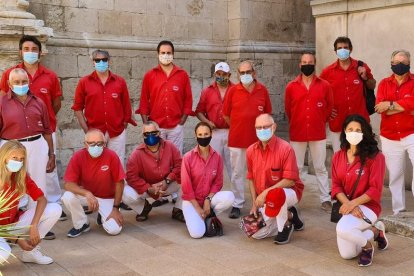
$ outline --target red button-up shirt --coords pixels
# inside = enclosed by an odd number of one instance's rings
[[[372,159],[367,159],[363,168],[359,182],[351,200],[359,197],[364,194],[370,197],[370,201],[363,205],[375,212],[378,218],[381,212],[381,197],[383,188],[385,172],[385,159],[383,154],[380,152]],[[351,193],[356,180],[357,180],[361,165],[359,157],[357,156],[352,164],[348,164],[347,154],[346,150],[341,150],[336,152],[332,160],[332,190],[331,195],[333,199],[336,199],[336,195],[341,192],[349,197]]]
[[[74,153],[68,164],[64,177],[64,181],[75,183],[87,190],[97,197],[106,199],[115,197],[115,184],[125,179],[125,174],[119,158],[115,152],[109,149],[104,148],[102,155],[96,158],[92,158],[86,149],[82,149]]]
[[[7,140],[14,139],[19,139],[40,134],[50,134],[53,132],[50,128],[49,118],[46,105],[43,101],[29,92],[24,103],[17,99],[16,95],[10,91],[8,93],[1,96],[0,99],[0,137]]]
[[[167,178],[180,184],[180,175],[182,158],[177,148],[171,142],[160,139],[159,157],[155,157],[154,154],[149,151],[144,143],[138,146],[130,156],[127,163],[127,181],[128,185],[135,189],[140,194],[142,194],[148,190],[152,184],[158,183]]]
[[[131,120],[132,112],[128,89],[125,80],[119,76],[110,72],[105,85],[103,85],[95,70],[93,73],[81,79],[76,89],[74,103],[72,107],[73,111],[80,111],[84,110],[84,115],[87,122],[88,128],[95,128],[100,130],[104,133],[108,132],[110,138],[118,136],[124,131],[125,127],[124,123],[136,124]]]
[[[1,213],[0,214],[0,225],[4,225],[17,222],[20,214],[18,210],[19,200],[17,200],[13,205],[12,203],[12,208]],[[42,191],[31,178],[27,174],[26,179],[26,192],[35,202],[40,197],[44,195]],[[12,183],[11,188],[5,196],[6,197],[10,196],[11,193],[15,191],[14,172],[12,175]],[[15,193],[5,204],[14,200],[18,197],[19,193]],[[11,187],[6,183],[3,187],[3,192]]]
[[[187,73],[182,69],[175,65],[172,71],[168,77],[159,64],[158,66],[147,72],[144,77],[142,85],[139,109],[136,110],[135,113],[144,115],[148,115],[150,120],[156,121],[161,128],[173,128],[178,125],[183,115],[192,115],[192,95],[190,83],[190,80]]]
[[[266,189],[276,184],[283,179],[288,179],[296,182],[292,188],[295,192],[299,201],[300,201],[303,193],[304,185],[300,179],[295,155],[293,150],[289,143],[278,137],[273,136],[267,144],[264,150],[260,141],[259,141],[250,146],[246,151],[247,167],[247,179],[252,180],[255,186],[257,195],[261,194]]]
[[[302,76],[300,74],[296,79],[292,81],[287,85],[285,93],[285,108],[286,114],[289,120],[289,130],[290,140],[299,142],[316,141],[326,139],[326,123],[328,120],[332,110],[333,100],[332,90],[328,82],[315,76],[312,81],[308,90],[302,80]]]
[[[391,75],[391,76],[382,80],[378,86],[377,97],[377,103],[384,101],[394,101],[403,107],[406,111],[387,116],[386,112],[381,113],[381,119],[380,134],[386,138],[392,140],[398,140],[414,133],[414,75],[409,75],[400,86],[395,79],[394,74]]]
[[[199,152],[198,145],[195,148],[184,155],[181,171],[181,184],[183,194],[181,199],[189,201],[195,199],[202,206],[203,206],[205,198],[210,193],[216,193],[220,191],[223,186],[223,164],[221,156],[210,146],[210,152],[206,161],[201,156]]]
[[[224,119],[223,114],[223,102],[225,97],[223,99],[216,82],[215,82],[209,86],[202,91],[199,102],[196,108],[195,113],[202,113],[212,122],[213,122],[216,127],[220,129],[230,128]],[[230,83],[226,91],[226,95],[230,89],[234,84]]]
[[[51,130],[55,133],[57,124],[56,115],[53,108],[53,101],[57,98],[62,96],[62,93],[58,78],[54,72],[40,64],[34,76],[31,76],[28,72],[29,80],[30,80],[29,84],[30,90],[34,95],[43,100],[47,107],[49,117],[50,125]],[[22,63],[17,65],[6,70],[3,74],[0,83],[0,90],[5,92],[9,91],[8,81],[9,75],[12,70],[16,68],[21,68],[25,70],[24,63]]]
[[[247,148],[252,144],[258,140],[256,135],[255,124],[256,117],[265,113],[272,113],[272,108],[268,91],[264,85],[256,81],[255,89],[250,93],[240,83],[234,86],[228,91],[223,104],[223,114],[230,117],[230,124],[228,146],[238,148]]]
[[[334,106],[333,107],[337,112],[337,116],[333,119],[329,119],[329,126],[331,131],[336,132],[340,132],[342,128],[342,125],[347,116],[351,114],[358,114],[364,117],[369,122],[370,120],[368,112],[366,109],[366,103],[363,88],[363,83],[358,74],[358,61],[351,58],[351,64],[347,70],[342,69],[338,60],[324,69],[319,77],[327,81],[331,84],[333,91]],[[368,79],[372,79],[373,77],[370,69],[367,64],[363,63],[366,70]]]

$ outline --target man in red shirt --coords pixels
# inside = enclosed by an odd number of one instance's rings
[[[247,150],[247,177],[249,184],[252,201],[252,205],[250,213],[256,216],[259,210],[263,216],[267,225],[251,236],[256,239],[260,239],[276,235],[274,242],[278,244],[283,244],[288,243],[294,230],[298,231],[303,230],[304,225],[299,216],[297,208],[293,206],[301,200],[304,186],[299,177],[299,173],[294,152],[291,146],[285,141],[279,138],[274,135],[277,126],[272,117],[268,114],[262,114],[257,117],[255,125],[258,141],[250,146]]]
[[[308,146],[309,146],[318,185],[320,192],[320,200],[322,209],[328,212],[332,209],[329,192],[328,173],[325,166],[326,152],[326,125],[332,110],[333,101],[332,94],[332,90],[328,82],[317,77],[315,73],[315,65],[316,61],[314,53],[303,53],[299,65],[301,73],[298,77],[287,85],[285,93],[285,108],[286,114],[289,120],[289,129],[290,143],[295,152],[299,172],[302,173],[304,164],[305,154]]]
[[[127,184],[124,189],[123,202],[137,212],[136,221],[144,221],[148,219],[148,215],[152,207],[146,199],[150,197],[157,199],[161,196],[167,196],[177,192],[178,197],[172,212],[172,218],[184,222],[184,218],[181,208],[182,203],[181,198],[180,172],[182,159],[180,153],[174,144],[169,141],[163,140],[160,136],[159,126],[154,121],[147,121],[143,126],[143,134],[144,142],[136,148],[129,158],[127,164]]]
[[[229,177],[231,179],[231,172],[230,151],[228,147],[228,138],[229,126],[223,116],[223,102],[226,95],[229,90],[233,85],[230,81],[230,77],[231,75],[229,65],[223,61],[216,64],[214,73],[215,81],[201,92],[200,100],[195,111],[197,116],[200,120],[209,124],[213,131],[210,145],[221,155]]]
[[[107,147],[117,153],[123,166],[125,161],[126,130],[128,123],[136,126],[136,122],[132,118],[132,112],[128,89],[125,80],[121,77],[113,73],[109,69],[110,56],[108,52],[103,50],[95,50],[92,54],[93,63],[95,68],[94,72],[84,77],[79,82],[75,94],[74,103],[72,107],[81,127],[85,133],[92,128],[100,129],[105,135],[107,141]]]
[[[47,68],[40,63],[40,57],[42,53],[42,46],[40,42],[36,37],[28,35],[23,35],[19,42],[19,54],[23,61],[19,64],[8,69],[3,74],[0,83],[0,89],[3,93],[7,93],[9,89],[8,81],[11,70],[18,68],[24,69],[28,73],[30,91],[32,94],[45,102],[47,108],[54,147],[51,153],[56,154],[56,133],[57,123],[56,116],[61,107],[61,101],[62,91],[56,74],[51,70]],[[53,171],[46,174],[46,184],[44,192],[48,202],[59,203],[61,196],[61,191],[56,166]],[[62,215],[61,220],[65,220],[66,216],[63,212]]]
[[[389,186],[392,196],[392,208],[395,215],[405,210],[405,182],[404,178],[405,170],[405,156],[407,151],[411,164],[414,168],[414,118],[413,114],[414,110],[414,77],[410,72],[410,52],[403,50],[397,50],[392,53],[391,62],[391,67],[393,74],[389,77],[382,80],[379,84],[375,109],[377,113],[381,114],[380,139],[381,137],[382,150],[385,156],[386,163],[389,173]],[[414,178],[412,181],[412,190],[414,193]]]
[[[173,63],[174,47],[171,41],[161,41],[157,47],[159,65],[146,73],[143,80],[142,85],[139,108],[134,112],[140,115],[144,124],[149,120],[155,121],[160,127],[160,132],[161,138],[172,142],[179,150],[182,155],[183,151],[184,131],[183,125],[186,121],[188,116],[192,113],[192,95],[189,76],[185,71]]]
[[[97,225],[102,225],[105,231],[111,235],[116,235],[121,232],[123,223],[123,217],[119,210],[123,193],[125,174],[122,165],[118,156],[115,152],[105,147],[105,136],[99,129],[89,129],[85,136],[85,148],[78,151],[71,157],[64,176],[65,186],[66,192],[62,195],[62,200],[66,208],[72,216],[73,228],[68,232],[67,236],[73,238],[90,231],[88,219],[83,209],[82,205],[87,205],[90,211],[94,212],[98,211]]]
[[[246,149],[257,140],[254,126],[256,117],[261,114],[273,112],[268,91],[265,86],[256,80],[256,73],[254,69],[254,65],[252,61],[242,61],[238,68],[238,76],[240,83],[232,87],[228,92],[224,101],[223,108],[223,114],[226,121],[230,127],[229,132],[228,145],[230,149],[230,155],[232,167],[232,175],[231,180],[232,186],[232,190],[235,196],[235,200],[229,217],[234,219],[240,217],[240,210],[243,206],[244,202],[244,194],[246,167]]]
[[[334,104],[330,120],[329,119],[330,138],[334,152],[340,150],[340,141],[339,137],[343,123],[346,117],[351,114],[358,114],[362,116],[369,122],[369,115],[366,107],[366,103],[364,95],[364,82],[368,89],[374,89],[376,84],[375,80],[368,65],[364,63],[362,67],[358,65],[358,60],[349,57],[353,49],[351,40],[347,37],[338,37],[334,43],[334,49],[338,59],[332,64],[326,67],[319,76],[331,84],[333,91]]]

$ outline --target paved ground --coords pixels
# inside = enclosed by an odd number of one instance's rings
[[[90,215],[91,232],[74,239],[66,238],[66,232],[72,227],[70,221],[58,222],[54,229],[57,236],[57,240],[41,242],[42,250],[56,260],[53,264],[45,266],[30,264],[24,264],[17,259],[12,259],[11,263],[0,269],[4,275],[145,275],[320,275],[413,275],[414,267],[414,240],[389,234],[390,248],[384,252],[376,251],[373,266],[365,268],[358,268],[356,260],[342,260],[337,251],[335,233],[335,224],[329,222],[329,216],[319,208],[318,197],[313,177],[308,176],[303,200],[299,205],[305,221],[305,230],[301,232],[294,232],[292,241],[286,245],[274,245],[272,239],[258,241],[247,238],[238,228],[238,221],[228,219],[226,214],[221,215],[225,236],[195,240],[190,238],[184,224],[174,221],[170,218],[171,204],[153,209],[147,222],[137,223],[133,211],[124,211],[126,224],[122,233],[114,237],[107,236],[95,223],[96,215]],[[384,193],[384,214],[390,214],[390,201],[389,190]],[[414,205],[411,193],[407,193],[407,200],[410,204],[409,209],[413,210]],[[16,255],[21,254],[17,248],[13,250]]]

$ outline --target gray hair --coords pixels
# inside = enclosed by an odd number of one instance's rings
[[[392,53],[391,58],[391,62],[393,62],[395,56],[397,55],[401,55],[405,56],[408,59],[409,63],[411,59],[410,56],[410,52],[406,50],[400,49],[401,50],[397,50]]]
[[[160,129],[158,124],[154,121],[149,121],[151,120],[147,121],[146,123],[143,123],[142,132],[144,132],[144,127],[147,126],[151,126],[151,125],[155,127],[158,132],[159,130]]]
[[[275,123],[274,119],[271,114],[265,113],[261,114],[256,117],[256,122],[257,120],[257,119],[262,118],[262,117],[267,119],[270,123],[274,124]]]
[[[104,142],[106,142],[105,136],[103,132],[101,130],[97,129],[90,129],[86,132],[85,136],[85,140],[86,142],[91,134],[95,134],[97,133],[101,135]]]
[[[240,67],[244,64],[249,64],[251,67],[252,71],[255,71],[254,64],[255,63],[251,60],[244,60],[246,61],[242,61],[239,65],[238,68],[238,72],[240,71]]]
[[[9,79],[8,77],[9,82],[11,82],[14,76],[20,74],[24,74],[26,77],[28,81],[29,79],[27,72],[24,69],[20,68],[14,68],[16,69],[12,69],[9,75]]]
[[[109,52],[105,50],[98,49],[92,52],[92,59],[95,59],[97,56],[98,55],[100,54],[104,56],[109,59],[110,57]]]

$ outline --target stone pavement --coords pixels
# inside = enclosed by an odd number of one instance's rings
[[[54,275],[199,275],[370,275],[412,275],[414,268],[414,240],[388,233],[390,247],[385,252],[375,252],[373,266],[360,269],[357,265],[357,260],[344,260],[340,258],[336,247],[335,224],[329,222],[329,215],[319,208],[318,195],[314,177],[307,175],[305,183],[305,194],[299,206],[305,222],[305,229],[301,232],[294,232],[291,242],[286,245],[276,245],[271,238],[258,241],[247,238],[238,228],[238,220],[230,220],[225,213],[220,216],[224,226],[224,236],[194,240],[189,237],[185,225],[170,219],[172,204],[152,209],[148,222],[136,223],[134,211],[123,211],[126,220],[126,224],[122,233],[114,237],[107,236],[95,223],[96,215],[89,215],[92,231],[73,239],[65,237],[67,232],[72,226],[70,221],[58,222],[54,229],[57,236],[57,240],[41,242],[42,250],[56,261],[50,265],[24,264],[17,259],[12,258],[9,264],[0,268],[4,275]],[[388,189],[384,189],[384,215],[390,214],[390,195]],[[413,210],[414,205],[411,193],[407,193],[407,200],[410,204],[409,209]],[[20,254],[19,250],[13,249],[14,254]],[[247,212],[250,200],[243,211]]]

